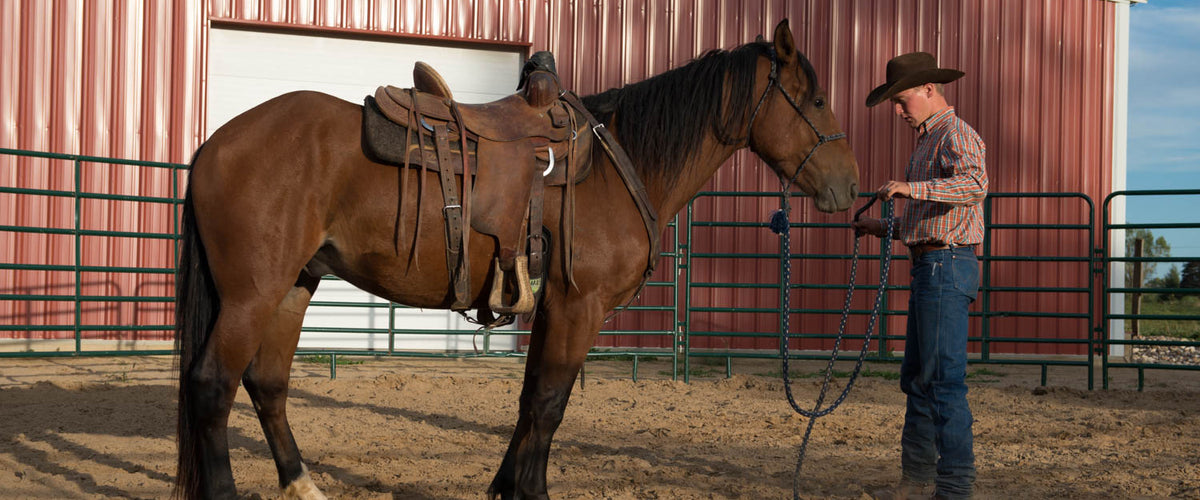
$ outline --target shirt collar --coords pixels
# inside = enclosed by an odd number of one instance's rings
[[[923,135],[931,129],[937,128],[942,124],[948,121],[955,113],[953,106],[949,106],[928,118],[918,126],[918,131],[920,135]]]

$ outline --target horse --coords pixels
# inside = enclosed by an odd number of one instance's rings
[[[250,396],[270,448],[285,498],[325,498],[307,473],[285,412],[289,375],[306,308],[323,274],[332,274],[385,299],[414,307],[448,309],[454,299],[449,264],[433,258],[410,265],[413,251],[436,256],[446,252],[445,232],[435,223],[414,230],[409,243],[394,244],[398,214],[440,221],[445,204],[441,194],[420,195],[396,189],[403,168],[374,161],[362,152],[361,106],[312,91],[278,96],[232,119],[213,134],[193,155],[183,210],[177,288],[176,342],[179,368],[176,497],[228,498],[237,496],[229,458],[227,424],[239,380]],[[729,50],[713,49],[680,66],[642,81],[579,99],[627,153],[655,213],[676,215],[736,151],[748,147],[780,177],[785,189],[796,188],[809,195],[820,212],[847,211],[857,195],[858,167],[809,60],[797,49],[787,19],[778,24],[770,41],[761,39]],[[562,245],[564,188],[545,188],[545,224],[552,241],[541,299],[533,316],[515,431],[486,494],[493,499],[548,498],[546,473],[549,450],[580,369],[608,313],[632,300],[640,290],[657,253],[636,202],[608,154],[593,146],[591,174],[574,187],[573,267],[568,274]],[[486,287],[497,244],[487,235],[469,230],[470,293],[474,307],[488,307]],[[663,232],[670,217],[662,217],[651,230]],[[417,175],[436,180],[437,173],[419,169]]]

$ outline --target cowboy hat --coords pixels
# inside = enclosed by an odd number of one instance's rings
[[[872,107],[900,92],[927,83],[949,83],[963,76],[963,72],[955,69],[939,68],[933,55],[926,52],[914,52],[895,57],[888,62],[886,67],[887,81],[871,91],[866,100],[866,106]]]

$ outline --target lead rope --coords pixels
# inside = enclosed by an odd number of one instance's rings
[[[798,405],[792,391],[789,370],[790,308],[791,268],[790,231],[788,193],[785,187],[782,200],[782,208],[771,215],[770,229],[781,236],[782,253],[781,262],[783,283],[781,301],[783,306],[780,330],[780,352],[785,392],[790,405],[798,414],[810,418],[799,450],[793,477],[793,499],[799,500],[799,476],[812,430],[817,419],[834,411],[847,397],[861,370],[882,305],[882,298],[886,290],[891,260],[891,245],[894,228],[894,218],[888,216],[886,234],[881,243],[882,259],[881,282],[869,320],[865,337],[853,371],[846,386],[836,400],[826,408],[821,408],[832,379],[834,366],[845,331],[855,286],[859,253],[859,235],[855,236],[849,283],[838,331],[819,394],[812,410],[805,410]],[[872,206],[877,198],[873,198],[855,213],[854,221],[858,221],[862,213]],[[883,208],[885,215],[891,212],[891,201],[886,201]]]

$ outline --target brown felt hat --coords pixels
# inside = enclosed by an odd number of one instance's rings
[[[928,83],[949,83],[963,76],[963,72],[955,69],[939,68],[933,55],[926,52],[915,52],[898,56],[888,61],[886,69],[887,81],[871,91],[866,100],[866,106],[872,107],[902,91]]]

